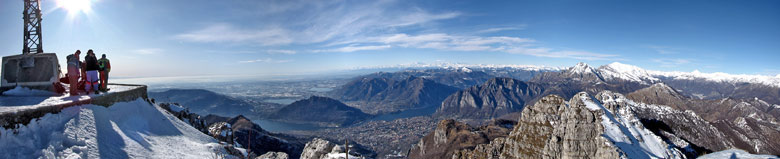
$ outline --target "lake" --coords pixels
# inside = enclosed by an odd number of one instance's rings
[[[263,100],[263,102],[275,103],[280,104],[287,105],[292,103],[298,100],[294,99],[288,98],[282,98],[280,99],[271,99]]]
[[[310,124],[302,124],[288,123],[276,121],[261,119],[253,119],[252,121],[259,125],[264,129],[271,132],[297,131],[313,131],[321,129],[329,128],[331,127],[321,127],[316,125]],[[408,110],[399,112],[379,115],[367,120],[368,121],[376,121],[380,120],[387,121],[391,121],[397,119],[431,115],[435,112],[438,107],[434,106],[430,106],[424,108]]]
[[[252,121],[257,124],[263,129],[272,132],[297,131],[295,130],[304,131],[312,131],[326,128],[330,128],[328,127],[321,127],[316,125],[310,124],[302,124],[288,123],[269,120],[261,119],[253,119]]]

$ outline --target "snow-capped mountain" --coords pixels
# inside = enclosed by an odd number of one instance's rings
[[[649,71],[647,72],[656,77],[665,77],[674,79],[685,80],[696,80],[698,79],[715,82],[721,82],[735,84],[739,83],[743,83],[760,84],[775,87],[780,87],[780,75],[773,77],[771,76],[757,75],[737,74],[737,75],[719,72],[711,73],[703,73],[697,70],[690,72],[675,72],[653,71]]]
[[[425,63],[419,62],[415,63],[392,65],[368,66],[352,68],[356,70],[363,69],[436,69],[440,68],[447,69],[460,69],[464,68],[473,69],[485,69],[508,68],[533,71],[559,71],[565,68],[557,67],[546,66],[528,65],[514,65],[492,64],[476,64],[454,63],[445,62],[429,63]]]
[[[647,71],[643,69],[636,66],[624,64],[617,62],[613,62],[613,63],[599,67],[599,71],[603,77],[608,78],[616,78],[630,81],[634,81],[639,82],[644,84],[648,84],[655,83],[660,81],[659,79],[654,77]]]
[[[678,71],[672,72],[649,70],[644,69],[639,67],[618,62],[614,62],[609,64],[601,66],[597,68],[592,67],[585,63],[579,63],[574,66],[561,70],[570,74],[594,74],[606,80],[617,79],[648,84],[663,82],[663,78],[681,80],[703,80],[713,82],[718,82],[734,84],[743,83],[760,84],[775,87],[780,87],[780,76],[749,75],[741,74],[737,75],[718,72],[714,73],[702,73],[697,70],[692,72],[680,72]]]

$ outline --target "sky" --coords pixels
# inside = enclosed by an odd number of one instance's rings
[[[780,75],[780,1],[561,1],[557,0],[547,1],[460,1],[438,0],[423,1],[389,0],[370,1],[332,0],[313,1],[301,0],[131,0],[42,0],[43,20],[43,51],[57,53],[61,62],[76,50],[94,49],[98,55],[105,53],[112,62],[112,77],[150,77],[236,75],[286,75],[318,73],[362,67],[423,63],[506,64],[566,67],[582,61],[594,66],[617,62],[635,65],[649,70],[717,72],[747,74]],[[22,49],[22,0],[0,0],[0,56],[20,54]],[[68,1],[86,1],[89,7],[68,7]]]

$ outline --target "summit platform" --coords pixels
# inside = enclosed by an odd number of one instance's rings
[[[119,84],[112,84],[108,84],[109,91],[101,94],[95,94],[71,96],[67,93],[63,95],[58,95],[46,94],[49,92],[39,92],[36,90],[24,90],[24,88],[16,88],[5,92],[0,97],[0,125],[4,128],[11,128],[15,127],[19,124],[25,125],[32,120],[43,116],[50,113],[58,113],[63,109],[69,107],[88,104],[98,105],[107,107],[117,102],[130,101],[140,98],[148,99],[147,90],[147,86],[143,85]]]

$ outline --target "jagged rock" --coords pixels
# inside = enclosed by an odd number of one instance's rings
[[[474,148],[476,145],[489,143],[492,139],[507,136],[516,122],[504,120],[497,120],[487,125],[476,128],[460,122],[451,119],[440,121],[436,129],[431,133],[420,139],[420,141],[411,148],[408,158],[435,158],[439,159],[450,158],[457,150]]]
[[[233,130],[230,123],[224,122],[216,122],[218,123],[211,124],[208,128],[208,134],[218,140],[228,142],[226,143],[232,144],[234,143],[233,138],[234,140],[233,131]]]
[[[326,154],[330,153],[332,150],[336,145],[328,141],[318,138],[314,138],[314,139],[306,144],[302,153],[301,154],[301,159],[320,159],[326,157]]]
[[[474,150],[463,150],[455,153],[452,158],[649,158],[654,157],[659,158],[685,158],[681,152],[669,147],[663,140],[644,127],[629,109],[628,103],[613,102],[613,98],[606,98],[614,93],[604,92],[598,95],[611,102],[600,103],[584,92],[580,92],[567,102],[559,96],[555,95],[545,96],[533,105],[525,108],[517,125],[507,138],[496,138],[491,143],[477,146]]]
[[[362,159],[375,157],[375,153],[373,156],[367,156],[362,153],[369,151],[358,145],[354,145],[352,142],[348,145],[341,145],[335,144],[323,139],[315,138],[308,142],[301,154],[301,159],[336,159],[345,158],[347,155],[345,146],[349,146],[349,158],[357,158]]]
[[[264,154],[256,157],[253,159],[288,159],[289,157],[286,153],[282,152],[268,152]]]

